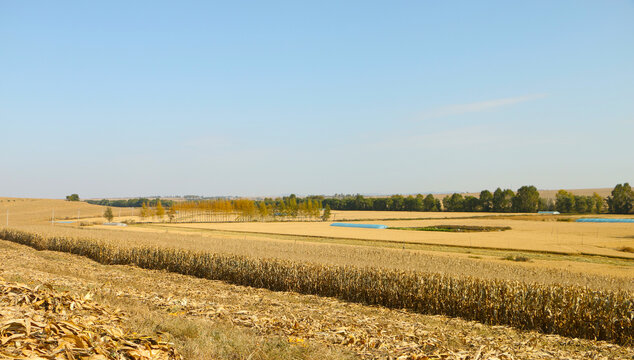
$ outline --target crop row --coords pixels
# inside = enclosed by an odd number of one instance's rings
[[[478,321],[486,324],[505,325],[566,336],[610,341],[618,344],[629,345],[634,342],[634,299],[630,292],[593,290],[577,286],[548,285],[506,280],[493,280],[468,277],[453,277],[440,274],[347,266],[325,265],[276,259],[265,259],[156,247],[114,246],[101,241],[64,237],[47,237],[34,233],[1,228],[0,238],[42,250],[60,251],[84,256],[103,264],[126,264],[148,269],[162,270],[209,279],[220,280],[235,284],[280,291],[292,291],[300,293],[334,297],[348,301],[410,310],[426,314],[438,314]]]

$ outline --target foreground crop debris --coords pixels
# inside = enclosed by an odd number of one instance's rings
[[[93,303],[90,299],[90,293],[82,298],[65,293],[60,293],[40,286],[33,288],[18,284],[6,282],[0,279],[0,359],[46,359],[65,360],[78,359],[95,360],[126,359],[143,360],[150,359],[165,360],[182,359],[170,344],[153,337],[139,335],[128,331],[121,327],[123,318],[121,313]]]

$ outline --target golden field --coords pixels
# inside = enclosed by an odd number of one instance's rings
[[[129,244],[113,244],[95,239],[48,235],[9,229],[0,229],[0,238],[41,250],[49,250],[80,255],[105,265],[134,265],[145,269],[162,270],[212,280],[222,280],[236,285],[251,286],[277,291],[289,291],[303,294],[333,297],[352,302],[409,310],[420,313],[445,315],[463,318],[493,325],[503,324],[526,330],[535,330],[567,336],[609,341],[623,345],[632,345],[634,329],[631,314],[634,305],[631,292],[624,290],[596,290],[581,286],[553,284],[549,285],[518,281],[480,279],[472,276],[448,276],[437,272],[429,273],[367,267],[345,266],[243,256]]]
[[[502,249],[600,255],[634,258],[634,253],[619,251],[621,247],[634,247],[634,230],[632,224],[624,223],[581,223],[571,222],[514,220],[510,217],[501,219],[480,219],[476,218],[460,219],[364,221],[364,223],[381,224],[393,227],[417,227],[439,225],[502,226],[510,226],[511,230],[496,232],[476,232],[470,233],[415,231],[405,230],[332,227],[329,222],[219,223],[160,224],[161,228],[201,230],[216,230],[249,233],[280,234],[287,235],[385,241],[404,243],[415,243],[472,247],[497,248]],[[426,214],[443,214],[441,213],[422,213]]]
[[[75,221],[79,218],[79,220],[100,218],[99,220],[103,222],[104,220],[102,216],[105,208],[101,206],[89,204],[81,201],[75,202],[51,199],[41,199],[19,198],[0,197],[0,224],[6,226],[7,222],[7,212],[8,218],[9,226],[18,225],[50,223],[53,217],[58,221],[70,220]],[[134,209],[124,209],[124,215],[132,214]],[[114,210],[116,215],[118,210]]]
[[[18,227],[17,229],[33,233],[72,238],[87,238],[108,243],[117,246],[144,246],[242,256],[266,259],[282,259],[323,264],[434,272],[455,276],[474,276],[479,278],[524,281],[546,284],[569,284],[609,290],[627,289],[634,292],[634,267],[631,260],[594,257],[586,257],[532,253],[521,254],[530,257],[530,261],[522,262],[509,261],[502,258],[516,252],[508,251],[467,249],[439,248],[404,248],[399,244],[395,247],[365,245],[367,241],[356,242],[344,241],[323,242],[299,237],[280,237],[272,235],[200,231],[188,229],[132,226],[128,227],[108,227],[94,226],[77,228],[70,226],[35,225]]]
[[[426,212],[404,211],[356,211],[352,210],[346,211],[338,210],[334,210],[330,213],[332,214],[330,221],[349,221],[368,220],[401,219],[433,219],[456,218],[466,218],[501,215],[507,215],[509,214],[491,213],[456,212]]]
[[[312,358],[310,353],[329,351],[329,358],[384,358],[395,353],[413,359],[453,353],[455,359],[482,356],[504,358],[505,353],[528,335],[552,353],[567,358],[628,358],[632,348],[579,339],[573,346],[566,338],[537,335],[533,332],[480,324],[510,324],[519,328],[538,328],[548,332],[589,336],[589,330],[575,323],[574,312],[567,314],[563,305],[557,327],[547,331],[553,324],[536,325],[513,310],[516,306],[530,308],[537,305],[527,301],[537,291],[555,307],[559,298],[584,304],[599,293],[626,313],[634,291],[634,255],[618,249],[634,245],[632,224],[604,224],[564,222],[538,215],[451,213],[336,212],[337,220],[383,219],[362,221],[398,227],[441,225],[509,226],[513,229],[501,232],[454,233],[329,227],[330,222],[221,223],[171,224],[158,221],[121,227],[97,225],[53,224],[41,215],[51,206],[70,212],[73,206],[82,207],[88,204],[49,200],[32,200],[35,210],[29,210],[29,201],[12,209],[20,221],[12,227],[36,237],[23,243],[38,248],[72,252],[77,256],[36,250],[0,240],[0,276],[35,284],[39,279],[67,289],[94,289],[106,303],[152,316],[154,326],[132,317],[134,324],[151,332],[165,328],[179,351],[193,358],[203,358],[206,352],[225,359],[224,351],[249,352],[256,336],[269,351],[252,358]],[[418,282],[416,278],[428,285],[410,290],[422,294],[428,291],[441,293],[437,313],[471,318],[481,323],[451,320],[455,325],[415,312],[426,311],[415,297],[408,300],[398,293]],[[232,336],[249,345],[224,344],[221,349],[182,334],[184,325],[196,334]],[[478,295],[490,292],[486,311],[466,302],[459,289]],[[103,207],[90,205],[80,223],[102,223]],[[605,327],[603,337],[625,345],[632,341],[619,330]],[[371,332],[377,320],[358,322],[358,314],[378,320],[395,333]],[[380,287],[385,293],[375,295],[375,286],[366,287],[365,280],[376,277],[373,281],[388,281]],[[215,262],[222,275],[215,275],[196,264]],[[149,269],[161,269],[206,279],[133,268],[124,264],[132,264]],[[499,289],[514,296],[516,304],[494,296]],[[544,354],[528,351],[525,345],[520,358],[543,358]],[[405,312],[362,305],[366,303],[411,309]],[[462,303],[471,310],[457,313],[452,304]],[[224,294],[208,304],[203,300],[214,292]],[[283,354],[272,355],[274,344],[282,344]],[[239,286],[244,285],[296,292],[278,292]],[[325,320],[342,316],[335,329]],[[404,331],[429,335],[400,338]],[[437,348],[418,346],[433,338]],[[401,327],[411,321],[421,322],[409,330]],[[279,311],[293,314],[287,324]],[[358,304],[322,297],[329,294]],[[502,316],[490,306],[501,304]],[[107,265],[110,252],[117,265]],[[483,333],[496,333],[495,340],[488,339]],[[121,219],[141,219],[124,213]],[[245,272],[232,275],[238,265]],[[364,300],[357,299],[359,291],[366,293]],[[177,306],[172,302],[177,294],[181,296]],[[274,303],[261,302],[265,298],[275,298]],[[261,278],[268,271],[279,275]],[[537,311],[531,318],[544,319]],[[603,307],[594,306],[597,317]],[[4,234],[20,243],[19,237]],[[433,295],[424,304],[434,303]],[[508,261],[520,257],[526,261]],[[311,284],[322,284],[315,290]],[[370,346],[383,343],[385,347]]]
[[[504,326],[490,326],[457,318],[425,315],[403,310],[351,303],[332,298],[239,286],[162,271],[147,270],[125,265],[103,265],[82,257],[60,252],[40,251],[6,241],[0,241],[0,278],[35,285],[45,283],[60,291],[70,291],[81,295],[92,294],[99,303],[123,310],[127,326],[142,334],[160,333],[161,338],[172,343],[186,359],[212,360],[219,359],[282,360],[299,359],[315,360],[328,359],[406,359],[531,359],[628,359],[634,356],[634,349],[605,342],[546,335],[531,331],[523,331]]]

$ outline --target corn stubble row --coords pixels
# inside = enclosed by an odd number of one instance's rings
[[[113,246],[99,241],[61,237],[44,237],[37,234],[3,228],[0,232],[0,238],[43,250],[60,251],[85,256],[103,264],[126,264],[148,269],[162,270],[209,279],[226,281],[235,284],[280,291],[294,291],[299,293],[335,297],[348,301],[406,309],[426,314],[437,314],[474,320],[487,324],[499,324],[571,337],[604,340],[623,345],[634,344],[634,297],[628,291],[599,291],[576,286],[545,285],[505,280],[489,280],[467,277],[452,277],[438,274],[346,266],[322,265],[273,259],[264,259],[163,248]]]
[[[122,327],[125,321],[123,314],[116,310],[101,306],[91,301],[90,293],[83,297],[74,296],[38,286],[34,288],[18,284],[6,282],[0,279],[0,359],[23,359],[42,360],[46,359],[65,360],[145,360],[149,359],[162,360],[183,360],[171,344],[151,336],[144,336],[133,333]]]

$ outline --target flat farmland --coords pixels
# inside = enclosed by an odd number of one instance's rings
[[[497,219],[484,219],[471,218],[467,219],[399,220],[367,221],[367,223],[387,225],[391,227],[421,227],[439,225],[491,226],[501,227],[510,226],[512,230],[488,232],[449,232],[331,227],[329,222],[223,223],[157,224],[144,225],[149,227],[158,226],[162,228],[181,229],[193,231],[226,231],[242,233],[255,233],[365,240],[405,243],[412,243],[519,250],[563,253],[570,254],[589,254],[606,256],[634,258],[634,254],[619,250],[625,247],[634,247],[634,225],[629,223],[585,223],[550,221],[513,220],[509,218]]]
[[[502,213],[485,213],[463,212],[428,212],[406,211],[356,211],[352,210],[348,211],[338,210],[333,210],[331,213],[331,221],[352,221],[374,219],[384,220],[389,219],[433,219],[456,218],[469,218],[493,216],[507,216],[510,214]],[[527,214],[525,215],[533,216],[538,214]]]
[[[274,296],[264,290],[287,291],[279,297],[295,296],[297,300],[280,311],[310,302],[311,309],[323,296],[352,301],[341,306],[356,306],[349,319],[361,310],[374,312],[374,298],[398,310],[379,315],[387,319],[389,328],[402,319],[394,315],[406,307],[422,314],[427,312],[414,307],[433,303],[433,299],[443,298],[439,304],[450,309],[490,309],[494,306],[505,307],[496,313],[522,315],[514,310],[530,307],[535,314],[526,318],[529,323],[537,318],[552,322],[549,316],[538,315],[542,306],[530,300],[535,291],[545,294],[537,297],[554,306],[561,290],[570,295],[565,301],[591,301],[597,297],[609,299],[605,305],[592,310],[592,316],[609,316],[618,303],[619,319],[629,319],[627,311],[634,285],[634,258],[617,248],[629,244],[630,224],[598,224],[565,222],[538,215],[445,214],[415,213],[421,217],[395,221],[392,213],[382,213],[383,220],[357,220],[363,223],[385,224],[394,227],[416,227],[440,225],[487,226],[511,226],[511,230],[500,232],[453,233],[387,229],[383,230],[330,227],[331,222],[168,223],[157,220],[120,227],[106,226],[83,219],[84,227],[75,223],[15,225],[1,236],[12,243],[0,241],[0,274],[32,284],[37,277],[71,289],[90,271],[68,268],[82,260],[90,270],[103,266],[105,278],[112,279],[113,304],[134,310],[145,305],[146,299],[156,299],[157,293],[145,293],[140,289],[153,287],[149,270],[159,270],[156,274],[179,274],[201,278],[178,306],[170,303],[175,289],[166,290],[166,313],[154,312],[151,317],[158,319],[183,316],[182,321],[199,321],[193,315],[202,312],[216,316],[223,309],[231,309],[228,320],[234,330],[237,323],[259,330],[258,336],[290,336],[285,344],[301,341],[313,347],[341,344],[345,339],[327,334],[341,334],[341,327],[352,326],[363,329],[348,346],[335,348],[345,352],[352,351],[365,358],[376,358],[377,353],[363,344],[378,341],[407,355],[421,354],[421,350],[389,342],[393,335],[381,333],[375,340],[369,330],[347,320],[323,326],[313,322],[314,310],[307,310],[289,320],[289,324],[268,326],[281,317],[275,310],[280,302],[263,312],[261,298]],[[231,283],[223,295],[232,299],[217,301],[219,307],[186,307],[202,289],[210,286],[215,279]],[[475,326],[489,333],[503,324],[524,328],[511,322],[518,317],[496,319],[451,313],[443,307],[430,313],[480,321]],[[572,238],[581,227],[584,234],[594,231],[595,243],[588,242],[585,235],[581,246],[617,253],[620,257],[580,255]],[[563,306],[556,314],[564,314],[556,324],[574,324],[553,333],[576,337],[587,329],[576,326],[577,312]],[[262,288],[252,302],[257,314],[244,318],[252,303],[237,304],[231,292],[242,283],[247,289]],[[131,272],[138,267],[140,288],[133,290],[119,286],[129,282],[109,270]],[[630,344],[629,331],[605,327],[615,343]],[[431,297],[407,304],[389,303],[404,298],[399,294],[418,294]],[[534,240],[543,235],[545,240],[529,248],[516,239]],[[178,345],[182,351],[194,351],[197,345],[188,340]],[[501,299],[511,290],[518,304],[511,306]],[[138,301],[127,298],[122,305],[119,295],[139,292]],[[562,344],[551,351],[561,351],[560,357],[571,358]],[[475,293],[488,298],[464,305]],[[333,302],[323,304],[328,319]],[[622,350],[611,345],[609,358]],[[439,344],[451,347],[452,339],[443,339]],[[480,344],[471,357],[481,357]],[[367,292],[369,301],[355,297]],[[178,330],[168,330],[170,334],[178,338]],[[40,269],[36,276],[32,276],[35,265]],[[93,283],[86,283],[89,288],[101,288]],[[421,318],[415,321],[432,322],[430,318]],[[288,332],[289,327],[307,330]],[[471,286],[463,290],[455,290],[457,286]],[[81,258],[96,260],[99,266]],[[590,349],[591,343],[583,342],[584,348]],[[109,299],[110,293],[105,292],[102,299]],[[304,284],[302,288],[283,287]],[[435,297],[436,291],[449,291]],[[180,278],[176,282],[182,285],[186,280]],[[249,298],[242,291],[238,297]],[[24,249],[24,244],[37,250]],[[383,286],[375,281],[388,281]],[[322,284],[313,291],[313,284]],[[535,336],[521,330],[525,336]]]
[[[98,219],[102,222],[106,220],[102,217],[105,207],[86,203],[81,201],[67,201],[52,199],[45,199],[23,198],[0,197],[0,224],[12,226],[17,225],[50,223],[53,217],[58,221],[75,221],[79,218],[80,222],[89,219]],[[124,210],[126,214],[132,214],[134,210],[129,208]],[[114,210],[117,216],[118,211]]]

